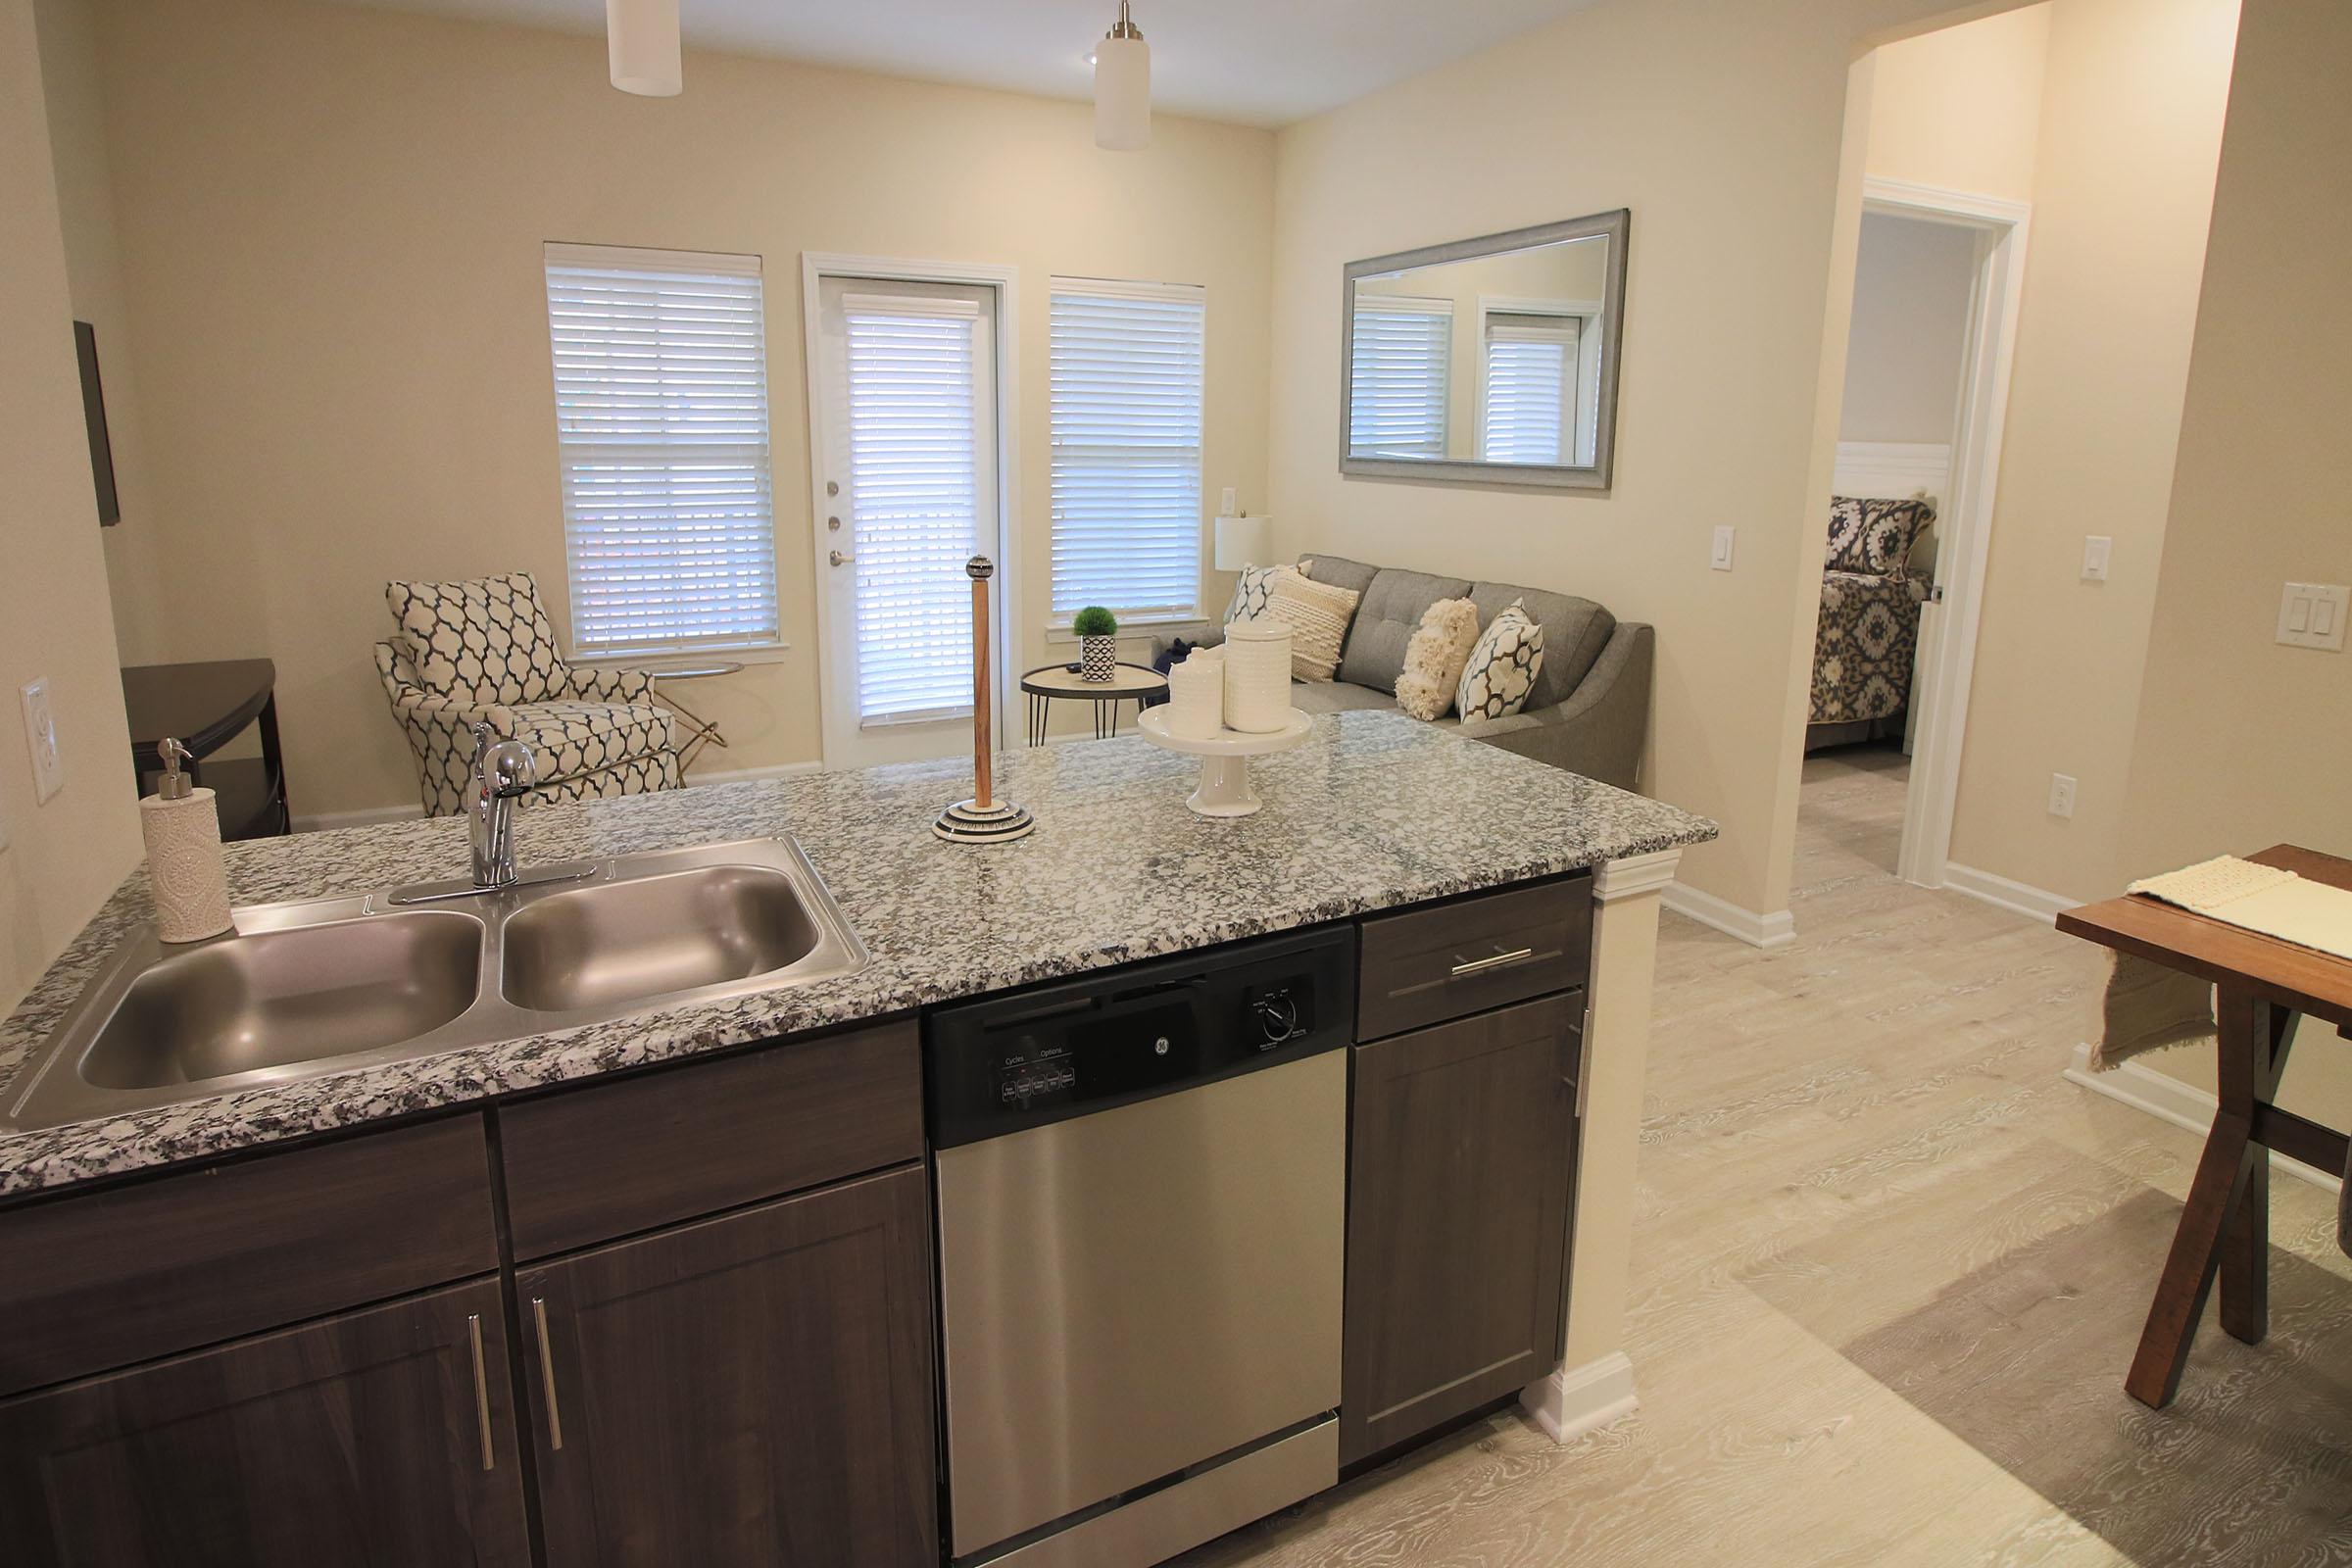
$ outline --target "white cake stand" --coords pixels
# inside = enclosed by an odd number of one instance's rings
[[[1242,816],[1259,811],[1262,802],[1250,786],[1248,759],[1291,750],[1306,738],[1311,724],[1310,715],[1293,709],[1283,730],[1255,734],[1223,728],[1211,738],[1194,738],[1170,733],[1167,720],[1172,707],[1165,705],[1147,710],[1140,722],[1141,735],[1150,743],[1175,753],[1201,758],[1200,782],[1186,804],[1197,813],[1219,817]]]

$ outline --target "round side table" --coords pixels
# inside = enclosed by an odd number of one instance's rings
[[[1113,679],[1107,682],[1086,681],[1075,666],[1054,663],[1029,670],[1022,675],[1019,685],[1027,700],[1027,744],[1033,747],[1045,744],[1052,703],[1056,700],[1092,700],[1095,710],[1095,739],[1108,738],[1116,734],[1120,705],[1131,700],[1137,704],[1139,719],[1149,700],[1167,694],[1167,678],[1145,666],[1120,662],[1114,668]]]
[[[677,748],[680,776],[707,746],[726,748],[729,744],[716,723],[693,712],[663,688],[667,683],[738,674],[746,667],[742,662],[720,661],[695,664],[646,668],[654,683],[655,695],[683,724],[685,742]]]

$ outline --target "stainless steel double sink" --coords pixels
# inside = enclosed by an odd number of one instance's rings
[[[149,927],[117,949],[10,1097],[5,1121],[20,1131],[146,1109],[368,1065],[421,1057],[700,1001],[745,995],[853,973],[868,962],[867,951],[796,843],[774,838],[526,869],[521,885],[491,893],[446,883],[238,909],[233,932],[196,945],[163,946]]]

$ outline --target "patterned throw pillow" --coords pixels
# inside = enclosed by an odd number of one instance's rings
[[[528,572],[489,578],[438,583],[387,582],[386,600],[393,618],[408,642],[419,683],[429,694],[489,705],[543,702],[554,694],[564,669],[553,630]]]
[[[1242,569],[1234,596],[1226,611],[1223,618],[1226,624],[1238,619],[1256,617],[1265,613],[1275,574],[1289,568],[1277,565],[1252,566]]]
[[[1923,500],[1833,497],[1826,569],[1891,575],[1903,570],[1915,541],[1935,516],[1933,505]]]
[[[1438,600],[1428,608],[1408,642],[1402,670],[1395,686],[1398,708],[1411,716],[1427,721],[1439,720],[1452,707],[1461,676],[1479,637],[1478,611],[1472,599]]]
[[[1360,596],[1357,592],[1315,581],[1294,567],[1281,567],[1274,573],[1265,615],[1288,623],[1292,631],[1293,677],[1298,680],[1328,683],[1334,679],[1348,630]]]
[[[1472,650],[1457,688],[1455,704],[1464,722],[1503,717],[1518,712],[1526,703],[1544,662],[1544,628],[1528,616],[1521,602],[1516,600],[1491,621]]]

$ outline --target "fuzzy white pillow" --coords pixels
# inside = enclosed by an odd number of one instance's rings
[[[1471,599],[1437,600],[1429,607],[1409,640],[1395,691],[1399,709],[1411,716],[1430,722],[1441,718],[1452,708],[1460,678],[1479,636],[1478,608]]]

